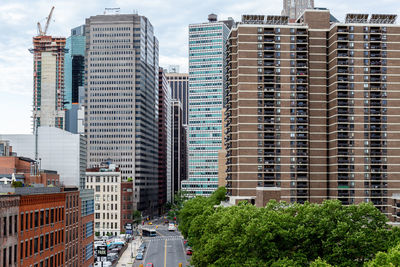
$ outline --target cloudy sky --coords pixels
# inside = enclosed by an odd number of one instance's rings
[[[153,25],[160,44],[160,65],[164,67],[171,64],[177,64],[181,66],[181,71],[187,71],[188,38],[187,33],[188,24],[206,21],[208,13],[216,13],[221,20],[231,17],[238,21],[242,14],[280,14],[282,7],[282,0],[158,0],[33,0],[0,0],[0,134],[11,133],[31,133],[32,90],[32,73],[33,59],[28,49],[32,47],[32,38],[37,32],[36,25],[38,21],[44,24],[51,7],[55,6],[53,17],[48,31],[50,35],[68,37],[71,28],[84,24],[85,18],[103,13],[105,8],[120,7],[122,13],[130,13],[135,12],[148,17]],[[344,18],[346,13],[400,13],[400,0],[382,0],[378,1],[366,0],[315,0],[315,5],[319,7],[327,7],[341,22]]]

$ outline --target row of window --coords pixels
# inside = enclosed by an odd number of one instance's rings
[[[62,230],[44,234],[29,240],[21,241],[20,246],[20,257],[21,259],[25,258],[30,257],[43,251],[48,249],[52,249],[55,246],[64,242],[64,231]]]
[[[17,228],[18,220],[18,215],[8,215],[10,216],[5,216],[1,218],[0,223],[0,237],[5,237],[17,234],[18,230]]]
[[[43,226],[59,222],[64,220],[64,207],[60,207],[58,208],[54,208],[43,210],[32,212],[34,211],[22,213],[20,215],[20,230],[21,232],[25,230],[33,229],[34,227],[36,228],[40,226]]]

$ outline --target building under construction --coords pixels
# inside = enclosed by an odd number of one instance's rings
[[[33,37],[33,49],[29,49],[34,56],[34,83],[33,106],[33,126],[50,126],[64,129],[65,114],[63,101],[64,93],[64,58],[66,39],[63,37],[54,37],[46,35],[46,33],[53,9],[52,10],[48,18],[44,31],[42,31],[39,22],[38,25],[39,36]]]

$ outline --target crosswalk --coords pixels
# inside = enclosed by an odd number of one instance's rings
[[[182,236],[158,236],[154,237],[148,238],[148,240],[181,240],[183,239]]]

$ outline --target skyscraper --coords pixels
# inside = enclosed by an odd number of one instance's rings
[[[117,14],[115,15],[99,15],[90,17],[86,21],[86,50],[85,59],[87,73],[85,77],[87,104],[86,108],[85,129],[88,140],[88,166],[92,167],[110,159],[120,167],[123,180],[132,177],[135,182],[135,208],[146,213],[156,212],[158,208],[158,107],[158,42],[154,34],[153,27],[146,17],[135,14]]]
[[[159,208],[163,207],[166,202],[171,202],[172,198],[171,191],[171,125],[171,89],[166,77],[163,68],[159,68],[159,104],[158,111],[159,115],[158,126],[158,146],[159,150],[158,155],[158,185],[159,183],[158,194]],[[160,212],[164,212],[161,209]]]
[[[84,99],[84,95],[85,57],[85,29],[84,25],[71,29],[71,36],[67,38],[66,42],[65,65],[65,91],[64,100],[66,109],[65,120],[65,129],[73,133],[84,133],[84,110],[83,105]]]
[[[66,39],[65,67],[65,90],[64,101],[66,102],[65,107],[70,110],[72,103],[79,103],[79,88],[84,86],[84,71],[85,63],[84,59],[85,53],[85,24],[80,26],[72,29],[71,32],[71,36]]]
[[[64,96],[64,59],[66,38],[62,37],[55,37],[44,35],[33,37],[33,49],[30,50],[34,57],[34,68],[33,79],[34,83],[33,104],[33,127],[40,126],[45,126],[56,127],[64,129],[65,125]]]
[[[333,21],[329,10],[305,10],[296,24],[290,24],[287,16],[243,16],[242,21],[231,33],[228,43],[228,80],[226,113],[227,179],[228,193],[234,203],[245,198],[261,206],[271,199],[302,203],[306,201],[320,203],[326,199],[338,199],[344,204],[370,202],[393,220],[399,219],[392,207],[392,200],[400,191],[398,176],[400,169],[400,148],[397,138],[397,130],[400,124],[398,78],[400,64],[396,57],[400,52],[400,46],[395,42],[400,36],[400,27],[395,25],[396,15],[364,14],[348,14],[344,23]],[[247,56],[241,57],[244,52]]]
[[[314,7],[314,0],[283,0],[283,6],[282,15],[284,16],[288,16],[290,21],[293,22],[307,9],[313,9]]]
[[[182,105],[183,113],[183,124],[187,126],[188,120],[189,94],[188,90],[189,86],[189,75],[186,73],[169,72],[165,74],[170,85],[171,89],[172,99],[176,99],[180,101]]]
[[[224,102],[223,91],[225,80],[225,54],[226,48],[225,43],[229,33],[229,27],[233,24],[233,20],[223,21],[218,21],[215,13],[208,16],[208,22],[189,25],[189,116],[188,127],[189,179],[182,182],[182,189],[187,191],[194,195],[209,195],[218,187],[218,152],[221,148],[221,127],[222,123],[221,114],[221,110]]]
[[[181,188],[182,181],[187,180],[187,146],[186,129],[183,123],[183,118],[182,105],[179,100],[172,100],[171,107],[171,119],[172,127],[171,140],[172,170],[171,194],[173,198],[175,195]]]

